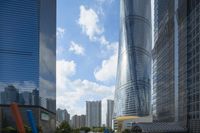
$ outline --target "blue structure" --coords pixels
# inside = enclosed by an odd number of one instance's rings
[[[121,0],[120,7],[120,36],[118,57],[117,80],[115,93],[114,108],[114,116],[115,118],[127,116],[135,116],[140,117],[149,115],[150,111],[150,99],[151,91],[150,87],[151,69],[151,9],[151,0]]]
[[[109,133],[109,129],[104,129],[104,133]]]
[[[31,124],[32,133],[38,133],[35,121],[35,119],[31,110],[27,110],[27,116],[29,120],[30,126]]]

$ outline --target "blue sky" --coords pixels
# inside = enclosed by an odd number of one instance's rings
[[[102,100],[102,113],[103,123],[105,123],[106,107],[106,99],[114,99],[114,92],[117,58],[119,31],[119,0],[75,0],[71,1],[67,0],[58,0],[57,3],[57,108],[66,108],[71,115],[78,114],[85,114],[85,100]]]

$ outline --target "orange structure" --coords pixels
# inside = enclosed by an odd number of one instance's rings
[[[22,118],[18,107],[17,103],[12,103],[10,107],[14,118],[16,122],[16,123],[19,133],[25,133],[25,130]]]

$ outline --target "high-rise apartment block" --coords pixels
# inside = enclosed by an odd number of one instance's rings
[[[86,101],[86,126],[89,127],[101,127],[101,101]]]
[[[112,125],[113,121],[112,123],[113,119],[113,115],[114,105],[114,101],[112,100],[107,100],[107,107],[106,120],[106,126],[110,128],[112,128]]]
[[[72,118],[72,123],[71,123],[73,128],[76,128],[74,129],[84,127],[86,126],[86,115],[74,115]]]
[[[56,117],[58,122],[62,122],[65,121],[69,123],[70,123],[70,115],[65,108],[63,111],[62,109],[58,108],[56,112]]]

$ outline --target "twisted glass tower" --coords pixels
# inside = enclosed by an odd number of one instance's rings
[[[151,8],[151,0],[121,0],[120,7],[120,39],[118,57],[117,80],[115,93],[114,118],[135,117],[140,117],[149,115],[150,111],[150,98],[151,92],[150,88],[151,64]]]

